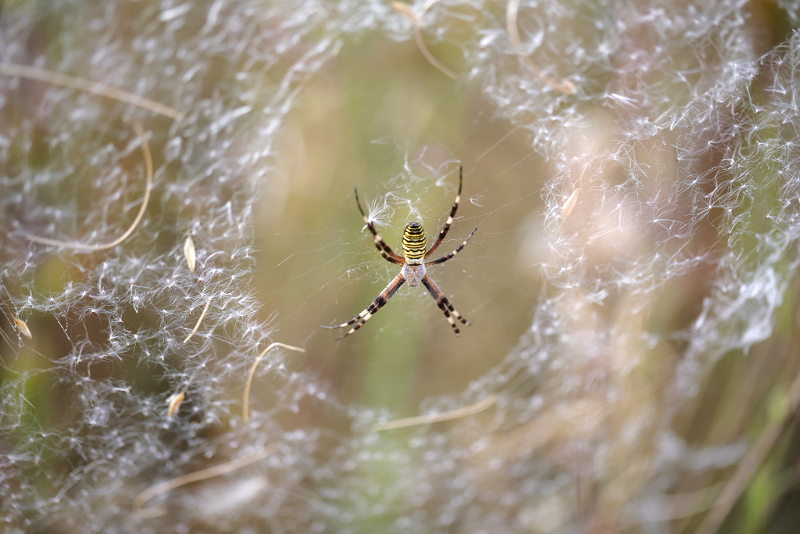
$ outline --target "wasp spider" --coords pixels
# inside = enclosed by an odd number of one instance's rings
[[[361,328],[374,314],[378,312],[405,282],[413,287],[423,283],[447,319],[456,335],[460,332],[456,320],[466,325],[470,324],[453,306],[427,272],[427,266],[441,264],[451,259],[463,249],[477,230],[477,226],[455,250],[440,258],[428,261],[424,260],[436,250],[445,238],[453,222],[460,201],[463,179],[463,168],[460,167],[458,192],[448,217],[432,247],[426,251],[426,238],[422,225],[417,222],[411,222],[405,226],[402,240],[403,256],[394,253],[377,231],[362,207],[356,190],[355,195],[358,208],[368,229],[373,234],[375,246],[383,258],[392,263],[402,265],[401,271],[369,306],[345,323],[323,328],[344,328],[352,325],[351,329],[341,337],[346,337]]]

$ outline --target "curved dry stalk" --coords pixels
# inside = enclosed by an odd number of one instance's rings
[[[184,256],[187,261],[187,265],[190,271],[190,272],[194,273],[196,268],[196,251],[194,243],[190,234],[186,239],[184,245],[183,250]]]
[[[566,94],[574,93],[576,89],[575,85],[570,81],[566,79],[555,79],[545,74],[532,63],[525,54],[521,39],[519,33],[517,22],[520,0],[509,0],[507,4],[506,15],[506,20],[507,32],[511,41],[515,48],[519,57],[533,73],[536,76],[551,88]]]
[[[394,9],[411,21],[414,26],[414,33],[415,41],[421,53],[431,65],[444,74],[454,80],[457,78],[455,73],[438,60],[430,51],[427,47],[422,35],[421,22],[421,18],[414,14],[407,3],[399,2],[392,2],[391,5]],[[434,0],[426,5],[423,10],[422,17],[424,13],[438,0]]]
[[[78,90],[130,104],[170,118],[176,121],[182,120],[184,114],[174,109],[149,99],[112,86],[52,71],[30,66],[0,62],[0,74],[16,77],[31,79]]]
[[[185,398],[185,391],[183,390],[178,393],[171,395],[168,400],[167,419],[172,418],[178,411]]]
[[[249,399],[252,381],[258,365],[263,358],[272,348],[279,347],[299,352],[305,353],[305,349],[277,342],[272,343],[259,354],[251,366],[248,373],[243,393],[242,408],[242,416],[244,421],[249,421]]]
[[[206,314],[209,308],[213,296],[210,296],[207,301],[201,313],[201,314],[192,330],[183,341],[183,343],[187,343],[194,335],[198,330],[202,321]]]
[[[30,340],[32,339],[32,335],[29,328],[24,320],[17,317],[13,317],[13,320],[19,332],[25,337]]]
[[[143,132],[141,125],[135,122],[134,126],[140,141],[146,168],[146,186],[141,206],[134,220],[128,229],[118,238],[108,243],[98,244],[88,244],[76,242],[70,242],[43,237],[33,235],[25,234],[26,238],[31,241],[42,244],[86,251],[95,251],[109,249],[121,243],[131,235],[141,221],[147,207],[151,193],[153,177],[153,166],[151,154],[149,146]]]
[[[229,473],[256,462],[266,457],[271,454],[277,449],[277,445],[271,445],[255,453],[220,464],[183,475],[165,481],[152,486],[138,494],[131,502],[131,507],[134,512],[138,513],[148,501],[157,496],[170,491],[179,487]]]
[[[452,410],[440,413],[410,417],[377,424],[373,426],[373,431],[381,431],[440,422],[462,418],[476,414],[494,405],[497,399],[496,395],[492,394],[473,404]]]
[[[747,487],[750,481],[770,451],[781,436],[790,417],[796,413],[800,404],[800,375],[793,382],[790,389],[784,413],[768,427],[764,431],[753,446],[738,465],[735,472],[717,498],[708,514],[696,532],[700,534],[712,534],[718,532],[719,528]]]
[[[570,216],[574,209],[577,203],[578,198],[581,190],[578,186],[562,204],[562,221],[564,221]]]

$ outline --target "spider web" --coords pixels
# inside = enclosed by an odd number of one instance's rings
[[[654,2],[429,2],[397,7],[383,2],[161,2],[10,4],[1,11],[0,107],[6,127],[0,137],[0,215],[6,237],[1,251],[0,522],[8,531],[233,531],[567,532],[594,529],[671,532],[703,517],[749,449],[748,422],[760,412],[750,406],[725,427],[722,408],[737,403],[712,378],[720,368],[751,401],[780,381],[775,405],[786,406],[786,375],[796,372],[796,342],[790,337],[800,218],[797,1],[768,8],[727,0],[707,6]],[[398,271],[379,257],[355,207],[351,188],[357,186],[380,230],[396,251],[404,223],[421,219],[432,243],[451,206],[460,163],[466,169],[461,208],[440,254],[453,250],[476,225],[480,229],[463,253],[431,273],[460,311],[475,322],[456,339],[428,294],[405,287],[358,333],[339,343],[318,325],[342,322],[365,307]],[[105,243],[124,233],[142,203],[146,169],[134,124],[141,124],[154,161],[152,198],[133,234],[117,247],[89,253],[31,242],[30,234],[83,243]],[[459,420],[377,432],[376,423],[457,409],[489,399],[491,407]],[[248,420],[242,417],[242,391],[250,365],[273,340],[304,347],[305,355],[275,348],[257,367]],[[30,66],[103,84],[95,88],[18,75],[12,65]],[[108,88],[119,88],[182,113],[179,119],[109,94]],[[189,271],[182,250],[189,234],[197,250],[197,272]],[[31,328],[31,339],[15,335],[19,318]],[[184,400],[169,417],[167,404],[181,392]],[[757,365],[762,382],[744,372]],[[170,488],[155,485],[191,476]]]

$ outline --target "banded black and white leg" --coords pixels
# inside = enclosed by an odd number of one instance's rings
[[[453,222],[460,202],[460,197],[462,189],[463,179],[463,166],[459,166],[459,184],[457,194],[447,219],[436,240],[429,250],[425,254],[425,259],[429,256],[436,250],[446,237]]]
[[[356,189],[354,188],[355,197],[359,211],[361,214],[365,224],[373,236],[375,246],[383,258],[392,263],[401,265],[404,263],[404,259],[393,251],[389,245],[385,242],[376,229],[372,221],[368,217],[360,202],[360,200]]]
[[[347,322],[333,326],[323,326],[323,328],[343,328],[354,325],[348,332],[338,338],[341,339],[350,335],[359,329],[374,315],[380,310],[403,284],[406,281],[402,274],[398,274],[386,287],[370,305]]]
[[[457,311],[430,276],[426,274],[423,278],[422,282],[446,317],[455,334],[458,335],[460,331],[453,317],[465,325],[470,325],[469,321],[466,319]]]
[[[476,232],[478,228],[476,226],[468,236],[455,250],[444,256],[438,259],[426,262],[425,261],[426,266],[429,265],[434,265],[443,263],[451,259],[456,255],[462,250],[463,250],[469,241],[473,236]]]

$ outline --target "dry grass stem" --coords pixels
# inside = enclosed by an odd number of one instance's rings
[[[202,321],[204,318],[209,308],[212,298],[213,297],[209,297],[201,313],[201,314],[192,330],[183,341],[183,343],[187,343],[194,335],[198,330]]]
[[[108,98],[136,106],[170,118],[179,122],[185,115],[174,109],[149,99],[105,84],[30,66],[6,63],[0,63],[0,74],[15,77],[27,78],[74,89]]]
[[[430,51],[425,43],[422,35],[421,22],[421,18],[424,14],[437,0],[430,2],[424,7],[422,15],[419,17],[412,11],[408,4],[401,2],[392,2],[391,5],[394,9],[411,21],[414,26],[414,33],[415,41],[420,51],[429,63],[441,72],[452,79],[457,79],[456,74],[437,59]]]
[[[708,514],[696,532],[700,534],[712,534],[718,532],[721,525],[743,493],[768,454],[783,433],[785,427],[791,416],[795,414],[800,404],[800,374],[792,383],[784,412],[781,417],[775,420],[767,427],[753,446],[737,466],[735,473],[728,481]]]
[[[497,399],[495,395],[490,395],[473,404],[445,412],[434,414],[417,416],[395,420],[384,423],[380,423],[373,426],[373,431],[381,431],[434,423],[453,420],[470,416],[478,413],[494,405]]]
[[[189,270],[194,274],[196,267],[196,252],[194,243],[190,234],[186,239],[184,244],[183,251]]]
[[[89,251],[95,251],[109,249],[121,243],[131,235],[140,222],[145,212],[150,199],[153,176],[153,164],[149,146],[140,125],[138,123],[134,124],[136,132],[139,137],[144,157],[146,168],[146,186],[141,206],[134,220],[128,229],[118,238],[108,243],[100,244],[89,244],[64,241],[26,234],[25,237],[31,241],[47,245],[56,246],[78,250]]]
[[[21,319],[17,317],[13,317],[13,320],[17,328],[22,335],[28,339],[32,339],[32,335],[28,327],[26,322]]]
[[[178,411],[181,405],[185,398],[185,391],[179,391],[181,392],[171,395],[168,402],[167,417],[168,419],[173,417]]]
[[[242,416],[244,421],[249,421],[249,399],[252,382],[258,365],[265,355],[273,348],[279,347],[299,352],[304,353],[305,349],[277,342],[272,343],[259,354],[251,366],[248,373],[243,393],[242,408]]]
[[[131,506],[132,510],[138,514],[149,500],[157,496],[182,486],[229,473],[256,462],[268,456],[274,452],[277,447],[273,445],[265,448],[255,453],[214,466],[189,473],[154,485],[138,494],[133,500]]]
[[[530,70],[536,76],[551,88],[563,93],[568,94],[574,93],[576,89],[574,84],[570,81],[566,79],[556,79],[549,76],[544,73],[533,64],[525,54],[521,39],[519,33],[517,22],[520,0],[509,0],[507,4],[506,17],[507,32],[512,43],[516,50],[519,57]]]

